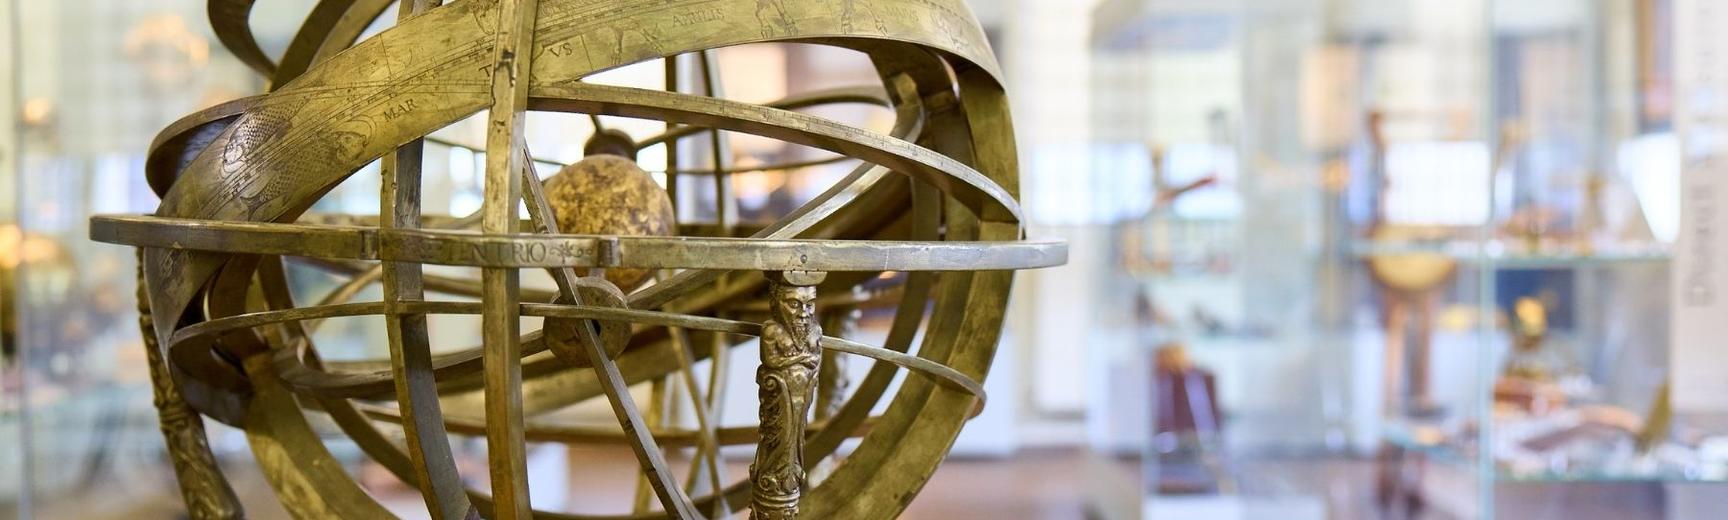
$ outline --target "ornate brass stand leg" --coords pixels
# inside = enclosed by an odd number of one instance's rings
[[[159,422],[190,518],[197,520],[244,518],[242,509],[237,498],[224,477],[208,445],[202,419],[182,397],[177,383],[173,380],[158,343],[146,294],[143,273],[140,267],[138,289],[139,321],[146,351],[149,373],[153,384],[154,404],[159,413]]]
[[[753,487],[752,518],[758,520],[792,519],[796,517],[805,477],[802,455],[805,428],[821,359],[820,341],[822,331],[815,314],[816,284],[821,282],[826,274],[818,272],[789,271],[769,274],[771,319],[763,325],[761,344],[761,361],[756,378],[759,388],[761,434],[754,461],[750,469]]]

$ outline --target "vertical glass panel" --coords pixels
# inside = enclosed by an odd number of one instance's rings
[[[57,2],[6,2],[7,60],[6,105],[3,146],[7,200],[0,215],[0,258],[8,267],[5,303],[7,339],[0,423],[0,509],[22,518],[171,517],[184,510],[164,449],[139,330],[133,250],[89,242],[87,220],[90,214],[151,212],[158,200],[143,179],[144,157],[157,131],[185,114],[262,89],[258,76],[220,49],[206,22],[205,2],[197,0],[114,2],[76,0]],[[220,429],[211,431],[219,457],[246,460],[243,441]],[[279,24],[261,23],[259,38],[267,47],[280,48],[293,33]],[[269,2],[258,15],[279,20],[307,7],[306,2]],[[255,509],[257,517],[272,517],[269,503]]]
[[[24,410],[22,374],[18,352],[18,338],[16,273],[19,261],[16,257],[17,245],[11,242],[0,242],[0,519],[21,518],[25,507],[26,445],[23,438]],[[17,124],[0,125],[0,240],[16,241],[22,237],[18,227]],[[0,87],[0,121],[18,121],[18,113],[16,72],[19,43],[14,2],[0,2],[0,69],[6,76]]]
[[[1147,518],[1398,518],[1418,512],[1474,517],[1488,493],[1471,447],[1485,410],[1484,354],[1490,330],[1479,304],[1492,277],[1482,265],[1483,235],[1493,216],[1494,144],[1488,136],[1487,2],[1400,1],[1188,2],[1104,2],[1094,14],[1094,177],[1113,177],[1135,202],[1119,219],[1110,253],[1121,260],[1112,276],[1139,289],[1119,302],[1137,315],[1133,339],[1106,349],[1098,373],[1110,389],[1091,410],[1094,445],[1117,468],[1139,464],[1142,500],[1132,509]],[[1431,489],[1446,489],[1444,500],[1423,502]],[[1415,479],[1417,465],[1433,475]]]

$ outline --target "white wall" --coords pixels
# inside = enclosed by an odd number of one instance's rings
[[[1056,188],[1085,182],[1091,170],[1085,150],[1090,141],[1091,71],[1089,54],[1091,14],[1097,0],[1021,0],[1003,3],[1002,54],[1021,154],[1023,203],[1028,208],[1086,208],[1090,204],[1085,186],[1065,191]],[[1010,329],[1021,342],[1004,346],[1005,352],[1015,352],[1022,365],[1024,414],[1027,418],[1075,417],[1085,409],[1088,353],[1097,346],[1091,319],[1097,299],[1092,278],[1109,260],[1096,258],[1109,239],[1108,234],[1049,211],[1033,211],[1030,235],[1036,238],[1062,238],[1070,241],[1070,265],[1058,268],[1020,273]]]

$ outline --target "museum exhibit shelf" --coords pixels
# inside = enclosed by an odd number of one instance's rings
[[[1495,466],[1495,479],[1504,483],[1616,482],[1623,483],[1715,483],[1728,482],[1728,469],[1720,464],[1720,455],[1713,455],[1713,461],[1696,454],[1681,451],[1668,453],[1666,458],[1654,455],[1624,457],[1623,463],[1610,467],[1568,467],[1559,463],[1551,467],[1538,464],[1516,467],[1501,463]],[[1479,449],[1475,441],[1449,442],[1443,432],[1455,426],[1412,420],[1390,422],[1383,428],[1384,440],[1395,449],[1423,458],[1424,462],[1446,466],[1449,471],[1464,472],[1477,471]],[[1615,454],[1611,449],[1604,452],[1610,455]]]
[[[1639,514],[1654,518],[1688,518],[1674,484],[1720,484],[1728,473],[1723,451],[1728,429],[1720,414],[1692,409],[1675,382],[1678,353],[1688,341],[1675,330],[1678,295],[1671,294],[1676,258],[1687,246],[1676,244],[1681,201],[1679,152],[1675,139],[1673,2],[1549,2],[1544,6],[1494,4],[1485,12],[1487,58],[1494,65],[1489,106],[1492,146],[1488,217],[1483,224],[1437,244],[1381,243],[1364,241],[1353,248],[1363,259],[1402,254],[1438,254],[1454,260],[1463,272],[1475,271],[1481,288],[1473,306],[1480,338],[1476,368],[1448,370],[1440,362],[1430,367],[1432,380],[1474,376],[1481,387],[1447,406],[1452,412],[1435,418],[1416,410],[1389,410],[1383,434],[1382,473],[1400,475],[1384,502],[1405,503],[1414,512],[1441,501],[1420,482],[1447,473],[1474,475],[1480,499],[1454,513],[1512,518],[1534,501],[1567,511],[1561,496],[1577,488],[1607,495],[1648,492],[1671,495],[1669,509]],[[1687,486],[1687,492],[1723,496],[1723,487]]]
[[[1694,518],[1694,503],[1728,499],[1728,416],[1700,406],[1698,389],[1672,385],[1687,347],[1670,282],[1687,251],[1681,239],[1681,139],[1677,136],[1675,19],[1685,0],[1220,2],[1114,0],[1094,11],[1092,116],[1095,177],[1113,177],[1122,192],[1143,194],[1143,211],[1122,218],[1119,275],[1142,289],[1119,305],[1143,302],[1135,340],[1108,349],[1098,385],[1115,392],[1094,407],[1093,436],[1101,460],[1138,462],[1136,496],[1113,498],[1123,518],[1252,518],[1257,505],[1291,506],[1295,518],[1599,518]],[[1141,401],[1137,415],[1104,404]]]
[[[1534,268],[1560,268],[1631,263],[1666,263],[1673,259],[1670,248],[1663,246],[1628,246],[1605,250],[1579,251],[1573,250],[1525,252],[1498,242],[1483,243],[1464,241],[1439,244],[1415,243],[1391,243],[1363,240],[1352,244],[1352,254],[1362,259],[1391,255],[1430,254],[1445,256],[1455,262],[1470,264],[1490,264],[1499,269]]]

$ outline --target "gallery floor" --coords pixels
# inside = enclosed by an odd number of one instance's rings
[[[1085,518],[1080,453],[1067,451],[1025,453],[1013,459],[954,459],[944,464],[902,518],[909,520],[942,520],[980,518],[1011,520],[1068,520]],[[39,518],[125,518],[137,520],[182,518],[180,500],[168,482],[133,482],[104,485],[110,492],[85,494],[90,499],[36,505]],[[590,466],[576,474],[584,477],[568,483],[567,511],[617,513],[628,508],[634,495],[634,479],[611,478],[606,475],[631,475],[625,467],[634,463],[627,452],[612,453],[596,450],[570,458],[594,466],[618,465],[618,472]],[[250,518],[257,520],[286,520],[290,518],[276,503],[275,496],[251,464],[228,466]],[[424,518],[425,512],[417,496],[398,490],[372,490],[403,518]],[[747,472],[747,460],[737,460],[729,464],[729,472],[738,476]]]

